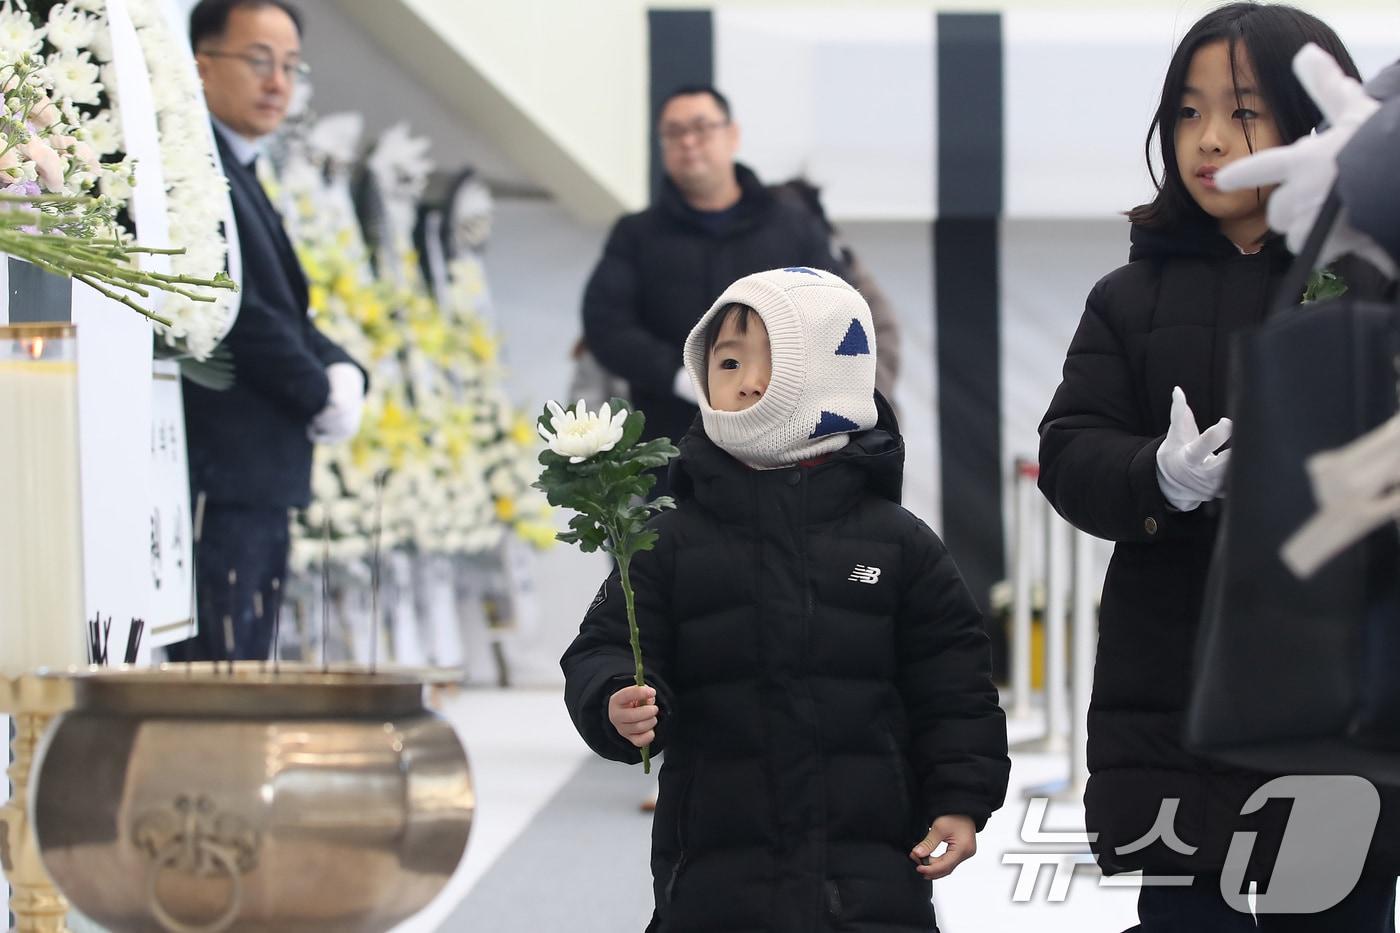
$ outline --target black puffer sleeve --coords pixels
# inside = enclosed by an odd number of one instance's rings
[[[565,702],[580,736],[598,755],[611,760],[635,764],[641,761],[641,751],[616,732],[607,717],[607,702],[614,692],[634,683],[634,665],[620,574],[616,567],[604,582],[584,617],[580,631],[560,661],[566,679]],[[663,568],[670,562],[666,549],[667,536],[664,531],[655,549],[634,556],[630,569],[646,682],[656,689],[659,721],[651,751],[655,755],[664,749],[674,716],[674,698],[668,679],[674,643],[668,600],[670,573]],[[664,525],[668,515],[653,520],[652,527]]]
[[[1124,343],[1107,312],[1105,279],[1092,290],[1063,368],[1063,377],[1040,427],[1040,488],[1058,512],[1075,526],[1098,537],[1121,542],[1149,542],[1159,537],[1174,520],[1158,484],[1155,455],[1164,438],[1142,435],[1134,379]]]
[[[912,760],[920,786],[920,799],[930,823],[941,815],[960,814],[971,817],[980,831],[992,813],[1003,804],[1010,772],[1005,718],[990,671],[990,643],[982,624],[981,613],[941,540],[926,524],[915,519],[904,546],[906,588],[898,617],[899,689],[909,718]]]

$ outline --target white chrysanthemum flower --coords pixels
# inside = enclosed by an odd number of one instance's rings
[[[327,505],[327,511],[331,519],[332,529],[341,534],[353,534],[361,530],[359,526],[360,511],[355,500],[339,499]]]
[[[119,100],[119,88],[115,63],[108,62],[99,67],[100,79],[107,94],[108,100],[108,113],[113,120],[118,120],[116,110]]]
[[[303,575],[309,573],[319,558],[319,553],[315,541],[308,539],[297,539],[292,542],[289,558],[289,568],[295,575]]]
[[[90,61],[88,52],[64,52],[50,58],[46,70],[57,96],[67,98],[76,104],[98,104],[103,85],[99,83],[100,69]]]
[[[6,60],[13,59],[26,52],[36,52],[41,48],[44,30],[36,28],[30,19],[28,11],[7,9],[0,12],[0,51]]]
[[[95,60],[103,64],[111,62],[114,56],[110,30],[106,26],[105,22],[100,22],[95,35],[89,47],[93,54]]]
[[[152,86],[153,102],[158,112],[163,111],[174,111],[187,103],[187,96],[183,89],[169,85]]]
[[[113,198],[124,203],[130,199],[133,190],[129,179],[124,172],[104,172],[99,181],[100,190],[103,195]]]
[[[72,52],[76,50],[86,48],[92,44],[98,32],[98,21],[76,9],[70,9],[62,3],[51,8],[47,22],[46,37],[49,43],[61,52]]]
[[[186,253],[178,258],[180,268],[200,277],[211,277],[224,268],[226,250],[221,243],[183,241],[177,241],[186,243]]]
[[[330,549],[332,560],[337,563],[346,564],[359,561],[365,557],[369,546],[363,537],[353,536],[330,542]]]
[[[599,453],[611,450],[623,436],[627,413],[625,409],[612,413],[607,402],[596,413],[587,411],[584,399],[580,399],[573,411],[567,411],[551,400],[546,404],[551,416],[552,433],[541,425],[537,429],[554,453],[568,457],[571,463],[579,463]]]
[[[92,118],[82,125],[80,138],[87,142],[100,157],[113,154],[119,150],[121,145],[120,130],[107,114],[103,114]]]

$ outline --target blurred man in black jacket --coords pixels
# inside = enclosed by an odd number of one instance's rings
[[[674,90],[662,105],[657,126],[666,175],[652,207],[617,221],[588,283],[583,300],[584,334],[588,349],[606,369],[629,382],[632,403],[647,413],[646,437],[668,436],[677,441],[686,433],[699,410],[681,361],[682,346],[692,326],[730,283],[748,274],[784,267],[809,266],[844,275],[845,270],[831,252],[826,231],[803,207],[775,198],[749,168],[734,161],[741,137],[726,98],[710,86],[689,86]],[[660,476],[654,495],[665,494],[665,476]]]
[[[290,510],[308,505],[313,444],[347,441],[357,430],[367,381],[365,372],[343,350],[318,331],[308,315],[308,286],[280,217],[261,188],[254,167],[260,140],[276,130],[285,118],[294,86],[308,70],[301,60],[299,13],[283,0],[202,0],[191,13],[190,33],[233,206],[243,270],[239,316],[222,344],[232,357],[235,383],[228,391],[214,391],[187,381],[184,386],[192,495],[204,498],[200,539],[196,556],[200,630],[196,638],[172,647],[171,656],[178,659],[223,659],[229,656],[225,619],[231,621],[233,658],[264,659],[270,655],[272,629],[287,571]]]

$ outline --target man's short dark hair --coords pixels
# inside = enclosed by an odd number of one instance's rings
[[[303,24],[300,10],[285,0],[201,0],[191,11],[189,23],[191,48],[197,50],[203,40],[221,38],[227,31],[229,15],[236,9],[274,7],[287,14],[294,24],[300,36],[303,32]]]
[[[656,116],[658,120],[668,104],[677,97],[701,94],[709,95],[717,104],[726,120],[731,119],[731,109],[728,99],[712,85],[704,84],[682,85],[671,91],[661,102],[657,110]]]

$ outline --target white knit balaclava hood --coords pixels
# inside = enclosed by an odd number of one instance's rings
[[[689,333],[684,350],[684,364],[695,387],[706,433],[714,443],[751,468],[774,469],[836,451],[845,446],[851,433],[874,428],[877,418],[875,401],[876,348],[870,308],[856,289],[834,274],[809,268],[796,267],[748,275],[729,286]],[[710,407],[705,389],[707,368],[704,333],[709,321],[728,304],[742,304],[756,311],[767,329],[772,355],[771,381],[759,402],[741,412],[717,411]]]

